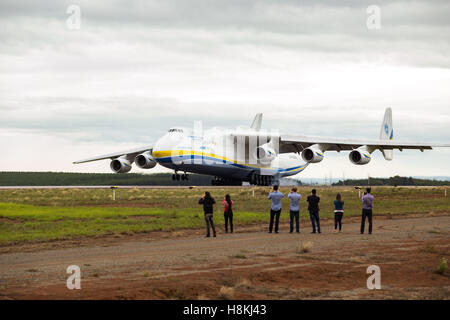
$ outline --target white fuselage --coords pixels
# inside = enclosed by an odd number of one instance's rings
[[[304,170],[309,165],[302,160],[301,156],[295,153],[290,153],[278,154],[275,158],[270,161],[263,162],[255,160],[257,158],[251,155],[256,149],[249,146],[248,141],[245,143],[236,143],[236,138],[222,129],[214,128],[207,131],[202,134],[194,134],[191,130],[183,128],[173,128],[157,141],[153,148],[152,154],[155,160],[162,166],[178,171],[212,175],[219,177],[243,180],[248,181],[249,177],[253,174],[273,177],[275,180],[279,178],[294,175]]]

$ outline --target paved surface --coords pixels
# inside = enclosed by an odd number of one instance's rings
[[[231,234],[218,234],[218,238],[203,238],[199,234],[189,235],[178,234],[175,239],[148,240],[141,238],[137,240],[117,241],[105,241],[101,239],[93,239],[90,245],[49,250],[37,248],[34,252],[4,253],[0,255],[0,292],[6,297],[22,297],[21,292],[33,292],[31,297],[39,296],[39,289],[54,286],[64,288],[67,277],[66,268],[70,265],[77,265],[81,267],[83,284],[112,278],[117,282],[142,278],[143,274],[152,279],[160,279],[184,276],[201,276],[212,272],[218,274],[225,271],[236,270],[251,274],[257,272],[287,272],[292,269],[304,269],[321,259],[323,265],[336,265],[370,260],[370,263],[387,264],[402,264],[383,256],[383,250],[389,251],[395,257],[414,249],[424,248],[427,241],[441,241],[437,245],[447,255],[450,244],[450,215],[413,218],[401,218],[378,220],[375,216],[375,226],[373,235],[359,235],[359,223],[344,223],[344,232],[336,234],[331,233],[331,225],[324,225],[322,234],[310,234],[310,226],[303,226],[300,234],[290,234],[286,232],[287,226],[283,225],[280,234],[267,234],[265,225],[257,226],[256,230]],[[313,245],[313,255],[307,259],[298,259],[300,245],[308,242]],[[450,285],[448,277],[442,280],[446,286]],[[98,297],[94,294],[86,298]]]

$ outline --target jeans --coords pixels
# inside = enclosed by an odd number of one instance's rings
[[[373,233],[372,232],[372,209],[362,209],[362,214],[361,229],[361,233],[364,233],[365,225],[365,221],[367,216],[369,223],[369,234]]]
[[[299,211],[294,211],[290,210],[290,232],[293,232],[293,227],[294,219],[295,217],[296,232],[299,232]]]
[[[342,222],[343,212],[336,212],[334,213],[335,219],[335,228],[336,230],[338,225],[339,225],[339,229],[341,232],[342,226]]]
[[[225,227],[225,231],[228,232],[228,221],[230,225],[230,230],[232,234],[233,232],[233,211],[224,213]]]
[[[212,228],[214,236],[216,233],[214,224],[213,219],[213,214],[209,213],[210,214],[205,214],[206,228],[208,237],[210,234],[210,225]]]
[[[320,229],[320,224],[319,211],[317,210],[309,210],[310,214],[310,217],[313,229],[313,233],[317,232],[316,231],[316,222],[317,224],[317,228],[319,233],[321,232]]]
[[[270,213],[270,217],[269,232],[271,233],[273,228],[274,220],[275,217],[275,232],[278,232],[279,220],[281,212],[281,210],[279,210],[275,211],[271,209]]]

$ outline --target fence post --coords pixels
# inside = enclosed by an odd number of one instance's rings
[[[113,193],[113,201],[115,201],[115,192],[118,187],[116,186],[111,186],[110,188],[112,189]]]

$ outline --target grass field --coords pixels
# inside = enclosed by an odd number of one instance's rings
[[[0,190],[0,245],[31,241],[46,241],[79,237],[138,233],[203,227],[204,223],[202,210],[198,200],[208,188],[189,189],[117,189],[116,194],[116,201],[112,201],[112,192],[108,189],[46,189]],[[374,189],[375,203],[374,214],[379,215],[436,212],[450,212],[450,198],[444,196],[444,188],[406,188],[380,187]],[[215,210],[215,224],[223,225],[222,202],[224,194],[229,193],[235,202],[235,224],[239,225],[263,222],[267,222],[270,203],[266,198],[270,189],[262,187],[253,189],[248,187],[238,188],[225,188],[209,190],[218,203]],[[341,193],[345,202],[345,216],[360,215],[361,206],[357,190],[349,187],[324,188],[317,188],[321,200],[321,219],[333,217],[333,202],[337,192]],[[301,219],[309,219],[306,210],[306,197],[312,188],[300,187],[299,191],[303,196],[301,203]],[[284,198],[281,221],[288,221],[289,200]],[[289,188],[281,188],[282,193],[288,194]]]

